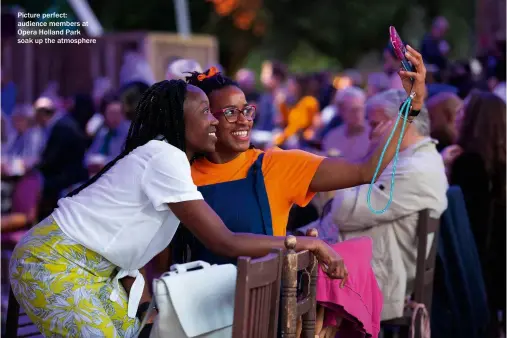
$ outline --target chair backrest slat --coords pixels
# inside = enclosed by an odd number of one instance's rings
[[[417,230],[417,238],[418,242],[417,255],[416,272],[414,292],[414,301],[418,303],[423,303],[426,307],[429,315],[431,311],[431,307],[435,266],[437,251],[440,220],[430,217],[430,211],[426,209],[419,212],[419,216]],[[433,239],[429,253],[427,254],[428,235],[433,234]]]
[[[283,255],[281,250],[274,250],[264,258],[252,259],[249,257],[239,257],[237,265],[237,277],[234,314],[233,331],[233,338],[276,338],[278,321],[281,277],[282,273],[282,259]]]

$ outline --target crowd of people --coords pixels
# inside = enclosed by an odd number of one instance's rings
[[[49,257],[62,238],[73,242],[68,244],[93,264],[94,283],[103,282],[116,266],[126,271],[143,267],[151,260],[149,272],[156,275],[166,271],[172,262],[197,259],[223,264],[240,255],[257,255],[284,243],[258,237],[228,237],[219,218],[232,232],[279,236],[317,227],[320,238],[330,245],[365,236],[372,238],[371,267],[383,298],[380,320],[402,317],[407,295],[412,294],[416,273],[418,214],[428,209],[432,218],[440,218],[451,205],[448,195],[449,186],[460,186],[486,289],[487,309],[492,323],[484,328],[494,338],[505,324],[506,164],[505,41],[499,41],[495,49],[473,61],[451,62],[447,56],[450,48],[444,38],[449,23],[443,18],[437,18],[420,49],[426,65],[425,89],[418,115],[409,125],[400,147],[390,207],[382,214],[372,213],[367,202],[372,176],[380,156],[382,133],[399,114],[400,105],[408,96],[395,52],[388,46],[383,52],[384,70],[366,75],[352,68],[337,75],[328,72],[293,74],[279,61],[265,61],[261,67],[259,86],[254,69],[242,69],[229,78],[215,67],[205,70],[194,60],[176,60],[169,65],[165,82],[153,84],[152,76],[127,81],[115,89],[107,79],[97,79],[93,93],[63,99],[53,85],[32,104],[2,105],[2,233],[16,235],[43,220],[22,243],[11,266],[13,280],[22,280],[19,260],[35,262],[39,256]],[[139,327],[132,319],[130,304],[101,313],[97,305],[105,301],[97,288],[81,304],[100,318],[109,317],[124,323],[115,329],[127,338]],[[371,188],[372,207],[382,209],[390,198],[393,163],[383,162],[384,169]],[[159,222],[171,213],[172,228],[163,230],[164,239],[145,253],[142,241],[151,239],[142,226],[152,218]],[[335,262],[333,252],[311,243],[304,246],[316,251],[322,261]],[[60,328],[63,335],[79,330],[112,330],[104,324]],[[149,197],[151,211],[131,210],[133,205],[146,207],[140,199],[141,190]],[[127,223],[132,225],[128,236],[108,240]],[[96,214],[107,214],[113,202],[124,208],[100,221]],[[137,249],[129,253],[107,251],[103,248],[125,248],[129,242]],[[175,173],[187,175],[190,181],[163,181]],[[220,218],[212,215],[202,205],[191,203],[203,198]],[[163,203],[184,202],[189,204],[182,208],[162,207]],[[50,332],[49,321],[39,320],[39,329]],[[330,275],[345,276],[335,263]],[[13,287],[18,296],[27,294],[19,285]],[[158,154],[179,160],[168,164]],[[97,225],[105,222],[109,225],[103,234]],[[57,256],[58,264],[67,264],[64,255]],[[37,306],[44,308],[49,300],[38,300]],[[43,274],[52,281],[50,265]],[[386,159],[394,156],[394,140]],[[60,281],[70,282],[75,270]],[[29,255],[25,252],[45,241]],[[2,82],[2,91],[12,85]],[[37,318],[33,309],[24,309]],[[92,250],[83,251],[80,244]]]

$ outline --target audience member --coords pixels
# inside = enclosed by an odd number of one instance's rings
[[[258,111],[255,122],[254,129],[262,131],[272,131],[275,126],[275,122],[279,114],[278,109],[275,103],[275,96],[285,82],[287,75],[286,67],[281,63],[270,61],[271,62],[266,62],[262,65],[261,74],[261,82],[264,88],[264,91],[259,98]]]
[[[38,159],[43,145],[42,140],[42,134],[40,129],[34,126],[34,113],[32,105],[17,105],[11,117],[14,133],[13,137],[9,143],[4,147],[2,157],[7,157],[10,159],[16,158],[22,160],[24,167],[31,167]]]
[[[134,82],[142,82],[150,85],[155,82],[155,77],[152,70],[150,65],[140,50],[136,43],[133,43],[124,54],[122,67],[121,67],[119,76],[120,78],[120,86],[123,86],[129,83]]]
[[[375,214],[368,208],[367,199],[369,184],[337,191],[332,203],[331,212],[325,217],[330,217],[338,228],[344,240],[367,235],[373,239],[373,258],[372,265],[384,298],[384,304],[382,315],[383,320],[402,317],[406,295],[411,293],[416,271],[417,243],[416,232],[418,212],[425,209],[431,209],[431,217],[438,218],[447,207],[446,191],[448,186],[443,161],[436,149],[435,143],[429,136],[429,115],[424,107],[412,124],[407,124],[407,132],[402,142],[396,168],[395,180],[396,184],[393,194],[393,201],[385,213]],[[369,100],[375,100],[377,109],[373,109],[368,112],[368,120],[372,129],[382,122],[394,118],[398,115],[400,104],[406,97],[406,92],[398,90],[390,90],[373,97]],[[392,161],[373,184],[371,196],[372,208],[380,210],[389,202],[393,165]]]
[[[506,105],[500,98],[491,93],[479,91],[473,91],[465,101],[465,106],[458,118],[459,134],[457,145],[448,147],[442,152],[447,168],[450,184],[460,186],[463,193],[470,223],[475,239],[483,271],[490,309],[494,322],[498,310],[503,310],[503,322],[505,326],[505,311],[506,259],[505,251],[506,241]]]
[[[120,88],[120,98],[126,118],[131,121],[135,119],[135,110],[143,94],[149,87],[146,83],[142,82],[135,81],[125,85]]]
[[[356,69],[347,69],[343,71],[343,77],[349,78],[350,80],[350,86],[361,87],[363,86],[363,77],[361,73],[361,72]]]
[[[437,66],[441,72],[447,68],[447,56],[450,50],[449,43],[445,40],[445,36],[449,28],[449,23],[445,17],[440,16],[435,19],[432,24],[431,30],[424,38],[421,45],[421,52],[425,61],[429,64]]]
[[[458,89],[457,90],[457,95],[463,99],[468,96],[469,93],[473,88],[478,87],[479,84],[474,81],[469,61],[460,61],[452,64],[449,68],[449,73],[448,84]]]
[[[16,84],[5,76],[4,71],[0,69],[0,74],[1,78],[0,82],[1,90],[1,107],[2,111],[6,116],[10,116],[15,108],[17,96],[17,92],[18,90]]]
[[[346,87],[346,88],[337,90],[330,104],[321,110],[319,125],[320,130],[317,132],[317,136],[319,139],[323,139],[329,131],[341,125],[343,121],[339,112],[339,107],[344,90],[350,87]]]
[[[103,98],[100,107],[100,111],[104,116],[104,124],[99,130],[93,141],[93,142],[86,155],[86,163],[88,167],[88,171],[92,174],[96,173],[101,170],[104,165],[121,153],[130,127],[130,121],[126,120],[125,116],[122,110],[122,106],[118,96],[116,94],[110,93]]]
[[[91,95],[85,94],[78,94],[73,97],[71,109],[70,107],[69,114],[76,122],[83,134],[87,137],[87,146],[90,144],[92,139],[86,135],[87,124],[95,113],[95,105]]]
[[[390,80],[386,73],[378,72],[376,73],[371,73],[368,75],[367,82],[367,94],[366,92],[367,97],[370,97],[374,95],[390,89],[390,84],[391,86]]]
[[[284,128],[282,132],[276,135],[274,139],[274,144],[278,146],[286,144],[296,145],[296,139],[311,139],[314,135],[304,135],[305,130],[312,126],[314,117],[320,113],[319,104],[316,97],[318,96],[317,89],[312,85],[311,76],[300,75],[291,77],[288,82],[287,89],[287,94],[282,97],[278,103],[278,107],[281,114],[281,123]]]
[[[43,177],[42,204],[40,212],[40,217],[45,217],[55,208],[60,192],[73,184],[80,182],[88,178],[88,173],[84,166],[84,158],[86,146],[86,140],[82,130],[74,119],[67,115],[57,112],[53,102],[47,98],[41,97],[35,101],[34,105],[36,121],[43,130],[43,134],[45,139],[45,146],[42,152],[40,159],[35,168],[39,170]]]
[[[331,80],[332,76],[329,71],[323,71],[317,74],[319,81],[320,85],[319,102],[319,107],[327,107],[331,103],[332,99],[335,95],[336,89],[333,85]]]
[[[365,101],[366,97],[364,91],[356,87],[348,87],[340,92],[338,104],[340,108],[340,116],[343,121],[343,124],[331,130],[324,138],[322,142],[322,148],[326,153],[341,156],[352,161],[356,161],[360,160],[366,156],[369,149],[369,140],[370,128],[365,119]]]
[[[255,105],[259,102],[260,95],[255,88],[255,73],[250,69],[243,68],[239,70],[236,74],[236,81],[245,94],[248,102]]]
[[[457,112],[462,108],[463,102],[457,95],[449,92],[444,92],[431,97],[426,103],[430,117],[430,134],[432,138],[438,141],[437,150],[440,152],[446,147],[455,143],[457,138],[456,120]]]
[[[102,77],[95,80],[93,89],[92,96],[95,112],[88,122],[86,126],[86,133],[88,137],[93,138],[97,132],[104,122],[104,118],[102,113],[97,111],[101,103],[104,96],[105,95],[113,90],[111,80],[105,77]]]
[[[337,91],[333,101],[331,105],[323,109],[320,115],[321,117],[321,128],[317,134],[319,138],[324,139],[329,132],[334,129],[342,125],[343,121],[340,111],[342,109],[342,105],[345,101],[345,96],[352,92],[357,92],[357,89],[362,90],[356,87],[350,87],[350,86],[343,89]],[[363,96],[364,98],[364,91]]]

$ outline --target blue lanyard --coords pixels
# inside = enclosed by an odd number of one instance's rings
[[[400,108],[400,110],[394,126],[389,137],[386,142],[377,165],[374,175],[370,184],[367,196],[367,204],[369,209],[375,214],[381,214],[385,212],[389,207],[392,202],[393,198],[393,194],[395,179],[395,175],[398,158],[399,151],[406,126],[407,119],[409,114],[412,100],[412,94],[405,101]],[[371,205],[371,194],[372,190],[375,180],[378,175],[387,148],[391,141],[393,137],[401,116],[403,116],[403,120],[401,132],[398,141],[393,161],[393,166],[391,178],[390,193],[389,199],[386,205],[383,209],[379,210],[375,210]]]

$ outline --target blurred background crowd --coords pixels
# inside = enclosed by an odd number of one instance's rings
[[[394,196],[407,204],[398,203],[401,214],[376,222],[391,225],[397,246],[411,253],[417,244],[403,238],[406,228],[417,224],[410,216],[424,209],[443,210],[455,204],[447,193],[448,203],[433,198],[436,184],[461,187],[465,207],[457,212],[471,232],[479,260],[480,290],[470,289],[476,298],[483,291],[488,318],[482,322],[495,323],[486,336],[499,337],[503,335],[505,308],[505,152],[506,88],[505,1],[458,0],[408,2],[399,0],[376,1],[228,0],[157,1],[111,0],[65,1],[20,0],[2,2],[1,134],[2,154],[2,276],[6,275],[6,258],[22,232],[49,214],[69,189],[90,177],[120,153],[138,102],[143,92],[156,81],[185,77],[187,71],[203,71],[213,66],[236,80],[258,112],[251,135],[256,148],[298,148],[329,156],[341,156],[358,161],[369,151],[369,132],[382,117],[394,117],[399,110],[401,83],[397,74],[400,65],[388,43],[388,26],[395,25],[404,41],[419,50],[426,61],[428,97],[415,133],[403,147],[417,153],[422,138],[434,139],[440,156],[424,155],[423,160],[432,164],[428,178],[410,163],[401,174],[407,177],[399,184],[417,186],[408,196]],[[90,21],[90,27],[81,29],[83,36],[97,37],[97,45],[18,45],[16,34],[19,11],[36,13],[65,12],[76,21]],[[334,242],[363,233],[365,227],[355,226],[373,215],[358,214],[356,223],[331,201],[355,197],[337,192],[330,194],[318,194],[308,208],[294,208],[287,228],[293,230],[316,221],[325,239]],[[415,271],[415,264],[403,259],[399,264],[413,264],[405,270]],[[6,308],[6,292],[3,286],[2,311]],[[398,254],[388,250],[381,253],[387,257]],[[375,241],[379,233],[367,232]],[[487,337],[474,332],[470,337]]]

